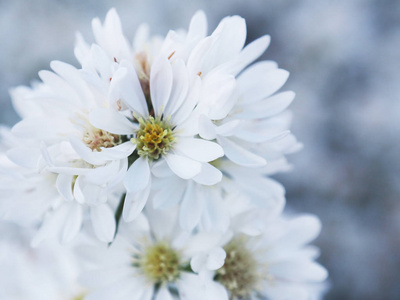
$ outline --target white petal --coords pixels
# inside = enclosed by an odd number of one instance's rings
[[[186,156],[200,162],[207,162],[215,160],[220,157],[224,155],[223,149],[216,143],[209,141],[201,139],[195,138],[181,138],[177,143],[176,150],[182,153]]]
[[[198,273],[203,270],[207,262],[207,255],[204,253],[199,253],[201,254],[194,255],[190,262],[190,265],[192,269],[195,273]]]
[[[242,123],[241,120],[233,120],[228,122],[227,122],[216,128],[216,133],[219,135],[226,136],[230,136],[234,134],[238,126]]]
[[[213,33],[212,36],[218,36],[218,46],[214,54],[215,58],[218,62],[224,62],[234,58],[239,54],[243,47],[246,39],[246,24],[244,19],[238,16],[231,16],[223,19]]]
[[[309,281],[318,282],[323,281],[327,278],[328,274],[325,268],[314,262],[306,261],[286,261],[284,262],[274,263],[269,265],[269,272],[271,272],[271,275],[280,278],[287,280],[294,281],[301,281],[299,282]]]
[[[171,66],[170,62],[167,57],[162,56],[158,56],[153,63],[150,74],[150,86],[151,100],[154,108],[155,116],[160,116],[167,104],[171,91],[172,87],[173,75]]]
[[[105,163],[106,159],[102,157],[100,152],[95,152],[93,151],[82,142],[79,138],[75,136],[71,136],[70,139],[70,143],[73,148],[81,158],[85,160],[87,162],[94,165],[101,165]]]
[[[114,134],[123,135],[129,135],[134,133],[138,126],[129,121],[126,117],[121,114],[117,112],[112,110],[99,108],[91,112],[89,118],[90,123],[95,127],[109,132]]]
[[[219,120],[226,117],[229,112],[234,105],[236,101],[236,97],[232,97],[232,93],[236,87],[236,81],[233,75],[227,74],[221,74],[214,72],[205,77],[203,81],[203,88],[200,103],[205,102],[210,108],[209,117],[214,120]]]
[[[205,292],[205,285],[202,279],[197,275],[185,272],[182,272],[179,280],[177,284],[180,294],[180,300],[195,300],[214,299],[212,298],[207,298]],[[218,298],[213,298],[216,299]]]
[[[149,183],[150,179],[150,170],[149,163],[147,159],[143,157],[139,157],[130,167],[126,174],[124,181],[125,187],[129,193],[135,193],[139,191],[144,189]]]
[[[288,230],[288,234],[284,237],[285,244],[294,246],[303,245],[308,243],[315,239],[319,235],[322,226],[319,218],[313,215],[303,215],[305,216],[300,216],[293,219],[289,221],[290,230]]]
[[[42,149],[38,148],[17,147],[7,151],[7,157],[14,163],[26,168],[33,169],[37,169],[39,164],[39,161],[42,156],[41,150]]]
[[[82,208],[80,205],[76,204],[74,205],[70,205],[68,213],[65,222],[63,226],[62,239],[62,243],[69,243],[76,236],[80,229],[82,224]]]
[[[309,295],[306,288],[303,284],[299,284],[291,282],[281,281],[276,280],[273,283],[267,284],[263,287],[263,291],[269,299],[287,299],[306,300],[310,300]]]
[[[179,125],[193,116],[193,111],[197,104],[199,99],[201,84],[201,80],[198,76],[191,87],[190,92],[181,106],[172,117],[170,121],[174,124],[177,124],[177,130],[185,131],[185,127],[180,127]]]
[[[289,91],[287,92],[280,93],[273,96],[252,104],[251,105],[247,104],[243,107],[242,111],[234,116],[242,119],[250,119],[265,118],[273,116],[281,112],[287,108],[291,103],[295,97],[295,93]]]
[[[166,159],[160,159],[160,160],[154,163],[153,164],[151,169],[152,173],[154,176],[162,178],[167,177],[173,175],[173,174],[166,161],[164,160]]]
[[[62,94],[62,99],[67,102],[75,105],[79,105],[81,100],[80,101],[79,96],[75,90],[62,78],[56,74],[52,72],[45,70],[41,70],[43,71],[39,71],[38,75],[42,80],[44,84],[52,90],[52,92],[59,93],[60,97]]]
[[[254,67],[248,70],[247,70],[238,78],[238,82],[239,88],[241,92],[244,103],[253,103],[260,100],[265,98],[271,95],[281,88],[289,77],[289,73],[285,70],[280,69],[268,71],[264,71],[263,73],[259,74],[262,70],[259,70],[259,68]]]
[[[131,155],[136,148],[136,144],[134,144],[130,141],[121,144],[110,148],[103,148],[101,152],[102,155],[105,159],[110,160],[117,160],[121,159],[126,158]]]
[[[90,51],[90,54],[94,65],[96,69],[100,74],[101,78],[103,79],[110,80],[108,79],[112,77],[112,60],[102,48],[96,44],[92,44]]]
[[[227,291],[224,286],[219,283],[215,281],[211,281],[211,280],[207,282],[206,289],[206,295],[207,293],[206,299],[213,299],[224,300],[228,300],[228,295]]]
[[[172,116],[179,108],[182,104],[186,98],[189,88],[189,77],[183,60],[179,59],[180,60],[176,60],[173,66],[173,81],[171,93],[170,98],[164,110],[164,116]]]
[[[252,167],[265,165],[266,163],[265,159],[246,150],[235,143],[229,140],[228,138],[218,137],[217,140],[219,144],[223,147],[225,154],[229,159],[238,164],[244,166]]]
[[[113,240],[116,227],[116,223],[115,221],[114,214],[111,210],[109,206],[105,204],[96,205],[91,207],[91,219],[94,231],[96,235],[101,241],[105,242],[109,242]]]
[[[199,119],[199,135],[203,138],[208,140],[212,140],[216,138],[216,127],[208,117],[204,115],[201,115]]]
[[[159,289],[156,297],[155,300],[173,300],[173,299],[169,291],[168,290],[167,286],[163,285],[162,285],[160,289]]]
[[[181,201],[183,195],[185,190],[185,184],[181,184],[175,185],[171,184],[171,185],[165,187],[155,193],[153,197],[153,207],[156,209],[167,209],[172,207]]]
[[[188,179],[192,178],[201,172],[201,163],[186,157],[178,155],[172,154],[170,153],[165,156],[165,160],[167,161],[168,165],[175,174],[184,179]]]
[[[200,41],[192,51],[187,61],[187,67],[191,75],[197,74],[200,72],[204,72],[204,66],[205,60],[207,57],[207,55],[210,51],[216,40],[216,37],[209,36]]]
[[[222,267],[224,264],[226,256],[226,253],[223,248],[219,247],[215,247],[209,254],[207,260],[206,266],[208,270],[216,270]]]
[[[265,35],[252,42],[245,47],[240,53],[238,57],[231,62],[222,66],[221,66],[220,70],[231,74],[236,75],[240,73],[245,67],[254,61],[263,54],[268,47],[271,39],[269,35]]]
[[[125,201],[123,211],[123,217],[126,222],[130,222],[134,220],[142,211],[144,207],[147,202],[150,192],[151,185],[149,180],[149,184],[142,190],[138,191],[134,193],[127,192],[125,199]]]
[[[76,91],[80,98],[82,104],[85,105],[94,101],[93,95],[86,83],[80,75],[79,71],[73,66],[69,64],[59,61],[52,61],[50,64],[51,68],[58,74],[67,81],[70,86]]]
[[[191,20],[188,31],[187,35],[187,39],[189,40],[196,39],[205,38],[205,37],[207,33],[207,21],[205,13],[201,10],[198,10],[194,15]]]
[[[73,198],[72,190],[73,180],[74,176],[63,174],[58,174],[56,184],[58,192],[62,195],[64,199],[71,201],[72,201],[74,197]]]
[[[193,178],[194,181],[200,184],[207,185],[213,185],[221,181],[222,179],[222,172],[210,164],[206,163],[203,163],[201,172]]]
[[[123,60],[120,64],[120,68],[115,72],[110,84],[109,91],[109,98],[111,102],[116,102],[121,99],[129,108],[140,115],[145,117],[148,115],[148,111],[146,101],[137,75],[131,63]]]
[[[19,137],[24,138],[36,138],[46,140],[58,140],[62,138],[70,129],[71,124],[62,119],[54,117],[47,117],[45,118],[41,117],[36,118],[30,118],[24,119],[16,124],[12,129],[12,133]]]
[[[195,188],[193,184],[190,184],[187,188],[185,193],[180,207],[179,222],[181,227],[187,231],[191,231],[198,223],[200,219],[203,210],[204,200],[195,192]]]

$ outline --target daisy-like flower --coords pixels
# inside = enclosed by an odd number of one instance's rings
[[[262,296],[271,299],[309,299],[310,284],[323,282],[327,277],[327,270],[314,261],[319,255],[318,249],[307,244],[318,235],[321,227],[319,219],[314,216],[309,215],[288,219],[282,216],[268,221],[261,235],[253,236],[236,232],[242,226],[237,226],[231,240],[224,245],[226,256],[224,266],[216,271],[214,279],[225,287],[229,294],[230,299],[257,299]]]
[[[167,57],[160,55],[155,58],[150,70],[148,87],[144,87],[139,78],[132,63],[123,59],[119,64],[119,68],[113,75],[110,87],[110,94],[127,106],[131,115],[129,122],[126,115],[117,111],[101,109],[94,110],[90,116],[90,121],[95,127],[114,134],[132,135],[130,152],[136,150],[131,157],[133,162],[126,175],[124,181],[127,192],[124,211],[124,220],[133,220],[144,207],[151,188],[151,170],[154,165],[165,161],[172,173],[185,180],[190,179],[201,182],[207,177],[210,182],[215,183],[221,180],[222,173],[213,167],[207,163],[223,156],[222,148],[214,142],[196,138],[197,133],[197,120],[193,114],[198,101],[200,84],[200,78],[197,78],[191,87],[185,63],[181,60],[170,61]]]
[[[80,230],[84,213],[89,210],[95,233],[101,241],[108,242],[113,239],[116,226],[113,212],[110,207],[108,197],[117,190],[127,169],[128,162],[127,157],[131,152],[129,145],[123,137],[105,131],[94,127],[89,121],[89,114],[95,107],[108,107],[107,99],[97,94],[95,90],[90,88],[81,77],[80,71],[67,64],[59,62],[52,62],[51,66],[56,73],[45,71],[38,73],[44,82],[36,85],[32,89],[21,87],[14,89],[11,94],[16,108],[23,119],[13,127],[12,132],[20,141],[20,145],[14,145],[8,152],[9,158],[17,164],[41,174],[49,173],[56,174],[55,184],[48,186],[55,186],[62,200],[50,208],[41,230],[41,240],[47,236],[54,235],[60,235],[64,241],[71,240]]]
[[[100,248],[93,246],[81,247],[80,252],[87,265],[87,271],[83,273],[81,282],[92,290],[84,300],[94,299],[98,300],[107,299],[125,300],[132,299],[144,300],[156,299],[160,300],[175,299],[217,299],[220,294],[226,294],[220,286],[211,281],[205,281],[198,275],[191,271],[190,263],[192,259],[207,270],[216,270],[223,265],[225,254],[221,247],[214,247],[222,237],[218,235],[205,235],[195,236],[182,232],[176,225],[176,215],[174,209],[165,214],[158,211],[148,212],[148,222],[142,213],[133,222],[121,224],[120,233],[109,248]]]
[[[12,162],[3,152],[0,156],[0,218],[3,220],[12,221],[18,224],[30,225],[35,224],[40,221],[47,210],[60,200],[55,184],[57,175],[45,171],[40,174],[37,171],[30,168],[22,167]],[[21,140],[13,136],[8,128],[0,127],[0,147],[5,152],[16,146],[21,145]],[[32,155],[25,160],[26,166],[37,167],[35,164],[39,159],[33,159],[34,156],[40,156],[40,152],[30,154]]]

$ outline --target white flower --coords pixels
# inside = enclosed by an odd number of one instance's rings
[[[85,290],[77,284],[78,272],[78,267],[77,262],[72,252],[69,248],[52,243],[43,244],[40,248],[33,249],[29,247],[29,241],[32,237],[33,231],[27,228],[22,228],[10,223],[0,223],[0,299],[14,300],[18,299],[31,300],[71,300],[80,299],[84,294]]]
[[[151,168],[156,164],[166,162],[171,171],[183,179],[200,178],[207,172],[207,176],[212,176],[211,181],[216,182],[221,181],[221,173],[215,169],[211,174],[207,163],[214,160],[223,155],[221,147],[212,142],[194,137],[197,133],[195,121],[192,116],[199,95],[198,84],[189,87],[188,75],[183,61],[179,60],[171,64],[167,57],[157,56],[151,67],[149,85],[149,94],[146,96],[131,62],[121,60],[120,67],[113,77],[110,92],[127,105],[133,116],[132,122],[138,122],[134,130],[124,114],[101,109],[96,110],[91,113],[90,120],[95,127],[117,134],[133,135],[131,147],[131,151],[136,150],[137,158],[127,172],[124,181],[127,192],[124,211],[125,220],[131,220],[135,218],[144,206],[151,187]]]
[[[223,285],[229,293],[231,299],[258,299],[259,295],[272,299],[309,299],[310,284],[324,281],[327,277],[327,270],[314,261],[319,256],[319,250],[312,246],[306,245],[318,235],[321,227],[319,219],[311,215],[306,215],[292,219],[280,218],[271,219],[264,228],[264,232],[259,236],[249,236],[236,232],[231,240],[223,246],[227,256],[223,267],[217,271],[214,280]]]
[[[165,300],[170,299],[217,299],[218,292],[227,294],[211,281],[205,281],[198,275],[193,273],[190,268],[190,262],[200,269],[213,270],[221,268],[226,254],[221,248],[216,246],[221,237],[217,235],[192,235],[182,232],[176,225],[176,215],[173,210],[161,214],[150,209],[148,222],[142,213],[132,222],[128,224],[121,224],[120,233],[109,248],[99,248],[95,246],[87,246],[80,249],[82,257],[87,264],[87,271],[83,273],[81,282],[93,291],[84,299],[89,300],[113,299],[118,300],[138,299],[142,300],[151,299]]]
[[[50,235],[59,235],[65,241],[71,240],[79,231],[82,223],[83,211],[89,207],[96,235],[101,241],[109,242],[114,238],[115,224],[114,214],[108,203],[108,195],[114,191],[122,181],[127,169],[127,157],[130,153],[129,143],[124,143],[123,137],[95,128],[89,121],[89,112],[98,107],[108,107],[107,98],[102,97],[94,90],[89,87],[81,77],[81,72],[68,64],[53,61],[51,65],[56,74],[45,70],[39,73],[43,83],[37,85],[32,89],[21,87],[12,91],[13,100],[23,119],[13,127],[12,131],[20,140],[20,144],[13,147],[8,152],[8,156],[16,163],[37,172],[49,172],[57,174],[55,185],[63,200],[53,207],[54,212],[47,216],[43,226],[40,240]],[[43,166],[43,160],[48,166]]]

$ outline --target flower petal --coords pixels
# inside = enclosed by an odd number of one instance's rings
[[[265,165],[266,163],[265,159],[246,150],[230,140],[228,138],[218,137],[217,140],[219,144],[223,147],[225,154],[229,159],[238,164],[244,166],[252,167]]]
[[[113,240],[116,227],[116,223],[115,221],[114,214],[111,210],[109,206],[105,204],[96,205],[91,207],[90,214],[93,227],[94,231],[96,235],[101,241],[106,242],[110,242]]]
[[[144,189],[149,183],[150,179],[150,168],[149,163],[147,159],[143,157],[139,157],[129,168],[124,179],[124,185],[128,192],[132,194]]]
[[[126,117],[119,113],[115,111],[107,109],[99,108],[90,113],[89,118],[90,123],[95,127],[109,132],[114,134],[123,135],[130,135],[134,133],[138,126],[129,121]]]
[[[184,194],[180,208],[179,221],[181,227],[187,231],[191,231],[199,222],[203,209],[204,201],[195,191],[194,184],[189,184]]]
[[[216,184],[222,180],[222,172],[210,164],[208,163],[203,163],[201,172],[193,178],[194,181],[200,184],[205,185],[212,185]]]
[[[148,185],[143,189],[134,193],[127,192],[125,199],[125,201],[123,211],[123,217],[126,222],[130,222],[134,220],[142,211],[144,207],[147,202],[150,192],[151,185],[149,180]]]
[[[173,75],[171,66],[170,62],[167,57],[162,56],[158,56],[155,60],[152,65],[150,75],[150,87],[151,99],[153,106],[154,111],[156,116],[160,116],[167,104],[171,93],[173,79]]]
[[[201,172],[201,163],[187,157],[186,157],[179,155],[171,154],[169,154],[165,156],[165,161],[166,159],[168,165],[173,172],[180,177],[184,179],[188,179],[192,178]]]
[[[215,160],[218,158],[223,156],[224,154],[223,150],[221,146],[214,142],[196,138],[181,138],[177,143],[176,150],[180,152],[186,156],[197,161],[203,162],[207,162]]]

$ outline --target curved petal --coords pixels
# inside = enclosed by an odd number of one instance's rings
[[[59,174],[57,177],[56,183],[57,189],[60,195],[62,195],[65,200],[72,201],[74,198],[72,191],[72,188],[74,176],[70,175],[63,174]]]
[[[189,184],[184,194],[180,208],[179,221],[181,227],[187,231],[191,231],[199,222],[203,209],[204,204],[204,200],[196,193],[195,189],[194,184]]]
[[[180,152],[186,156],[197,161],[203,162],[207,162],[215,160],[220,157],[224,156],[224,152],[221,146],[214,142],[196,138],[181,138],[177,143],[176,150]]]
[[[115,72],[110,84],[109,91],[109,98],[111,102],[116,102],[121,99],[131,110],[145,117],[148,115],[148,111],[146,101],[137,75],[131,63],[126,61],[121,61],[119,69]]]
[[[225,154],[229,159],[238,164],[244,166],[252,167],[265,165],[266,163],[265,159],[246,150],[235,143],[226,138],[218,137],[217,140],[219,144],[223,147]]]
[[[102,157],[100,152],[95,152],[93,151],[84,144],[79,138],[75,136],[71,136],[70,139],[70,143],[72,147],[82,159],[91,164],[96,165],[101,165],[105,163],[106,162],[106,158]]]
[[[139,191],[144,189],[149,183],[151,174],[150,173],[150,168],[149,163],[147,159],[143,157],[139,157],[130,167],[127,172],[124,179],[124,184],[127,192],[133,194]]]
[[[168,165],[173,172],[180,177],[184,179],[188,179],[192,178],[201,172],[201,163],[189,158],[182,156],[173,154],[169,154],[165,156],[165,160],[166,160]]]
[[[125,200],[123,211],[123,217],[126,222],[130,222],[134,220],[142,211],[144,207],[147,202],[150,192],[151,184],[150,180],[148,184],[144,189],[143,189],[137,192],[133,193],[128,192],[126,195]]]
[[[188,28],[187,38],[188,40],[199,39],[204,39],[207,34],[207,19],[205,13],[201,10],[200,10],[195,13],[190,22],[189,29]]]
[[[193,178],[194,181],[200,184],[205,185],[212,185],[216,184],[222,180],[222,172],[210,164],[208,163],[202,163],[202,169],[200,173],[194,177]]]
[[[101,205],[96,205],[91,207],[90,215],[94,231],[96,235],[101,241],[105,242],[109,242],[113,240],[116,228],[116,224],[114,214],[108,205],[104,204],[99,204]]]
[[[173,79],[173,75],[171,66],[170,62],[167,57],[162,56],[157,57],[153,63],[150,74],[150,87],[151,99],[153,106],[154,112],[156,117],[161,115],[168,102],[171,92]]]
[[[123,135],[129,135],[133,134],[138,127],[138,125],[131,123],[126,117],[119,113],[115,111],[107,109],[99,108],[90,113],[89,118],[90,123],[95,127],[109,132],[114,134]]]

